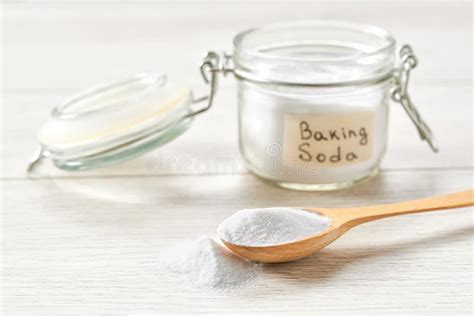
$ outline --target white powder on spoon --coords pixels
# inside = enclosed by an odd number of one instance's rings
[[[259,276],[261,269],[259,264],[242,259],[232,253],[213,239],[207,237],[203,237],[198,240],[176,246],[162,254],[162,260],[163,267],[179,275],[194,287],[199,288],[210,288],[219,290],[234,289],[251,285]]]
[[[277,207],[273,208],[249,209],[240,210],[233,215],[222,222],[218,228],[218,233],[221,239],[236,245],[247,246],[270,246],[299,240],[319,233],[327,229],[330,223],[329,218],[316,213],[307,211],[302,209],[282,207]]]

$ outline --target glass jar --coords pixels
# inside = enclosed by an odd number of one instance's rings
[[[272,25],[239,33],[234,39],[233,72],[238,81],[239,141],[241,153],[249,169],[258,176],[282,187],[307,190],[330,190],[348,187],[375,175],[386,150],[389,100],[400,82],[400,73],[397,64],[395,39],[383,29],[373,26],[339,22],[313,21]],[[423,138],[431,136],[430,131],[410,104],[408,110],[413,112],[414,120]],[[416,64],[416,60],[409,47],[402,48],[402,60],[411,68]],[[404,93],[409,101],[405,86]]]
[[[432,133],[411,102],[407,89],[410,72],[418,63],[409,45],[402,46],[397,57],[395,39],[386,31],[374,26],[341,22],[319,21],[307,21],[271,25],[241,32],[234,39],[234,53],[230,55],[208,52],[201,65],[201,73],[210,90],[209,95],[195,98],[189,88],[169,83],[164,74],[143,74],[85,91],[55,108],[39,134],[40,148],[29,166],[29,171],[42,157],[50,157],[57,167],[68,170],[87,170],[130,159],[163,145],[183,133],[196,115],[206,112],[213,103],[219,75],[233,74],[238,82],[239,141],[241,153],[249,169],[258,176],[270,182],[286,188],[310,190],[325,190],[345,188],[376,175],[387,146],[388,108],[391,99],[401,104],[415,125],[422,139],[426,140],[433,150],[438,151]]]

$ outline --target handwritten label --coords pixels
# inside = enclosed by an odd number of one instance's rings
[[[285,117],[283,156],[285,163],[299,163],[312,164],[323,167],[335,167],[363,162],[370,159],[373,154],[373,136],[374,112],[356,112],[351,113],[320,115],[290,114]]]

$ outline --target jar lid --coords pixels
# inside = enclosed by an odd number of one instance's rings
[[[192,121],[193,113],[191,107],[193,100],[191,90],[187,87],[168,82],[166,75],[162,74],[140,74],[120,81],[100,86],[85,91],[67,100],[52,110],[51,115],[39,130],[38,139],[41,146],[41,156],[49,156],[59,168],[70,170],[82,170],[95,168],[130,159],[143,154],[172,140],[186,131]]]
[[[189,87],[168,82],[166,75],[154,73],[139,74],[126,79],[92,88],[72,97],[53,109],[49,118],[40,129],[38,135],[40,146],[28,165],[26,172],[30,172],[43,157],[50,157],[58,168],[69,170],[86,170],[104,166],[134,158],[163,145],[179,136],[187,130],[195,116],[207,111],[212,105],[217,85],[217,74],[223,66],[220,55],[214,52],[208,52],[200,66],[201,75],[209,88],[209,94],[195,99]]]

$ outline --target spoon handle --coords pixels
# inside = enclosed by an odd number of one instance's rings
[[[355,226],[362,223],[387,217],[407,214],[440,210],[455,208],[465,207],[474,205],[474,191],[472,188],[471,190],[445,195],[436,196],[428,198],[397,203],[345,209],[339,209],[339,212],[344,211],[346,220],[352,224],[351,226]]]

